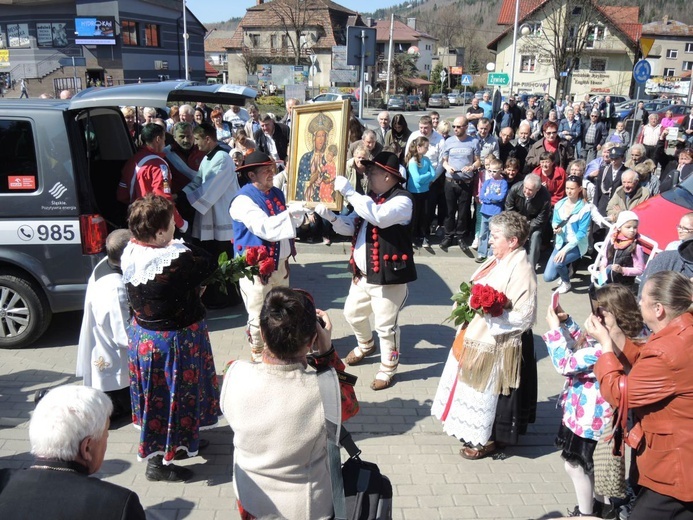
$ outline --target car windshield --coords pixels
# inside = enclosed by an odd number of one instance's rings
[[[663,198],[675,204],[683,207],[689,210],[693,210],[693,176],[690,176],[672,190],[670,190],[662,194]]]

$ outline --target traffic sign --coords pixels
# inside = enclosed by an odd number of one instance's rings
[[[473,82],[473,80],[472,75],[468,74],[465,74],[461,76],[460,81],[460,85],[465,86],[471,86]]]
[[[509,74],[505,73],[489,73],[488,76],[487,85],[492,86],[505,86],[509,85],[510,81]]]
[[[637,83],[645,83],[651,76],[651,66],[649,62],[643,59],[637,62],[633,70],[633,77]]]

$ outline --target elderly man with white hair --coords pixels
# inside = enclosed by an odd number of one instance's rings
[[[194,110],[192,106],[187,104],[184,104],[179,107],[179,117],[180,121],[192,124],[193,127],[197,125],[194,120]]]
[[[638,172],[629,169],[624,172],[621,177],[621,185],[615,190],[608,203],[607,208],[607,219],[612,222],[616,222],[620,212],[632,209],[646,200],[650,197],[650,193],[647,188],[640,186]]]
[[[112,411],[111,401],[103,391],[84,386],[66,385],[51,389],[37,405],[29,425],[29,435],[34,463],[27,469],[0,469],[0,518],[18,520],[39,518],[44,520],[96,518],[100,520],[145,520],[145,514],[137,494],[123,487],[87,476],[98,471],[104,460],[108,439],[109,417]]]

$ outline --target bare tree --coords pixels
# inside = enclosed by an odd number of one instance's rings
[[[241,51],[240,58],[248,75],[252,75],[257,73],[257,66],[265,61],[262,57],[254,55],[252,53],[248,47],[244,46]]]
[[[271,4],[271,11],[274,15],[276,19],[276,25],[280,27],[283,32],[286,36],[288,44],[293,52],[294,60],[294,65],[299,65],[301,59],[302,49],[306,44],[306,35],[307,29],[313,25],[311,22],[311,12],[315,4],[315,0],[274,0]]]
[[[595,39],[599,39],[599,34],[603,35],[605,24],[608,20],[602,11],[590,0],[549,0],[538,10],[536,18],[541,20],[541,24],[526,23],[530,30],[530,34],[520,40],[520,53],[536,56],[538,62],[550,65],[554,78],[557,82],[557,95],[566,89],[567,74],[575,68],[586,50],[594,46]]]

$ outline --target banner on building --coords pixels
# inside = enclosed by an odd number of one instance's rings
[[[687,96],[689,92],[690,78],[684,79],[680,77],[665,77],[659,76],[650,78],[645,85],[645,90],[646,94],[655,96],[659,95],[680,96]]]
[[[0,49],[0,69],[10,68],[9,54],[9,51],[4,49]]]

